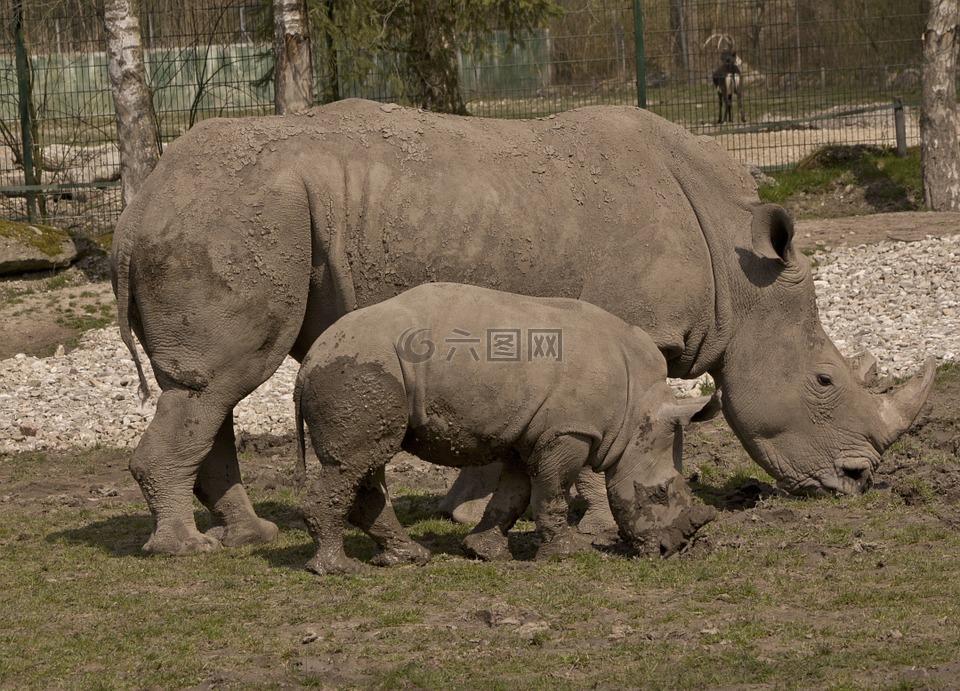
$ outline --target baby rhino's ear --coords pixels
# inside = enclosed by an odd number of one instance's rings
[[[719,390],[712,395],[693,398],[684,398],[678,399],[673,403],[665,405],[662,412],[663,418],[683,428],[693,422],[701,422],[709,420],[719,414],[722,408],[721,394]]]

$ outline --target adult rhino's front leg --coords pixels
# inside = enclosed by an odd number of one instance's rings
[[[461,469],[455,481],[439,504],[440,513],[459,523],[468,524],[478,524],[482,519],[487,505],[497,488],[503,467],[501,463],[492,463],[487,465]]]
[[[486,505],[480,520],[471,532],[462,540],[462,547],[468,556],[489,561],[510,559],[512,555],[509,550],[507,534],[530,503],[531,487],[529,469],[517,458],[510,458],[501,463],[489,464],[500,469],[499,477],[490,500]]]

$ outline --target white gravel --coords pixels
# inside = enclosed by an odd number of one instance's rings
[[[907,375],[931,354],[940,362],[957,360],[960,349],[960,235],[908,243],[898,242],[843,248],[817,254],[815,272],[818,303],[825,329],[845,355],[868,349],[879,359],[880,374]],[[0,362],[0,453],[59,448],[105,446],[133,447],[152,417],[159,390],[150,375],[153,396],[141,407],[134,366],[115,326],[86,333],[78,350],[41,359],[21,354]],[[292,389],[297,370],[297,363],[288,357],[277,373],[237,407],[235,421],[239,434],[285,434],[293,429]],[[694,382],[677,383],[679,390],[689,390]]]

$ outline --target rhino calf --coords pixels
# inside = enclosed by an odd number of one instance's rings
[[[585,466],[603,474],[612,511],[623,538],[644,553],[665,554],[677,550],[698,528],[715,517],[715,510],[695,500],[679,471],[683,424],[715,415],[719,410],[717,398],[676,399],[666,381],[667,363],[647,333],[592,305],[572,299],[528,297],[460,284],[437,283],[418,286],[390,300],[347,314],[317,339],[304,359],[295,388],[300,466],[305,473],[304,421],[308,425],[321,472],[309,474],[302,509],[318,551],[307,567],[319,574],[356,571],[363,565],[344,554],[342,532],[347,518],[368,533],[378,545],[377,564],[426,561],[429,553],[397,528],[384,484],[384,466],[402,448],[436,464],[463,468],[503,460],[502,480],[481,521],[464,541],[467,552],[488,559],[508,557],[506,533],[529,503],[541,542],[537,557],[580,550],[584,540],[567,524],[565,492]]]

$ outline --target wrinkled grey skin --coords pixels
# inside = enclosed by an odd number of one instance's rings
[[[132,332],[142,341],[162,390],[157,411],[130,463],[155,520],[146,551],[180,554],[271,540],[277,527],[256,517],[242,486],[234,445],[232,407],[273,373],[288,353],[301,359],[318,335],[346,312],[387,299],[407,288],[434,280],[470,283],[521,294],[578,298],[596,305],[649,333],[667,360],[670,376],[693,377],[709,370],[723,385],[725,415],[755,460],[791,490],[856,492],[866,487],[884,449],[911,423],[932,384],[932,366],[896,395],[875,396],[856,379],[819,324],[808,260],[792,246],[792,222],[780,207],[760,203],[749,175],[712,140],[699,138],[648,112],[628,107],[593,107],[533,121],[502,121],[444,116],[349,99],[299,116],[204,121],[171,144],[132,204],[124,211],[114,235],[112,267],[122,337],[133,352]],[[194,523],[191,489],[213,514],[213,528],[201,534]]]
[[[568,525],[565,492],[585,467],[604,474],[611,510],[623,537],[644,554],[671,554],[716,512],[694,499],[680,472],[681,425],[720,411],[709,396],[678,403],[666,381],[666,361],[644,332],[589,304],[573,300],[521,296],[467,285],[440,283],[419,286],[389,300],[346,315],[318,338],[302,363],[295,390],[301,469],[305,463],[303,421],[308,423],[321,472],[309,474],[302,510],[318,551],[307,567],[318,574],[358,571],[362,564],[343,553],[343,527],[348,515],[379,544],[375,563],[424,562],[429,553],[396,527],[384,486],[384,466],[401,448],[432,462],[455,467],[480,466],[502,458],[504,481],[477,526],[464,542],[467,553],[485,559],[509,558],[506,533],[529,503],[541,541],[537,557],[566,554],[586,547]],[[511,330],[504,356],[518,360],[497,360],[493,337]]]

